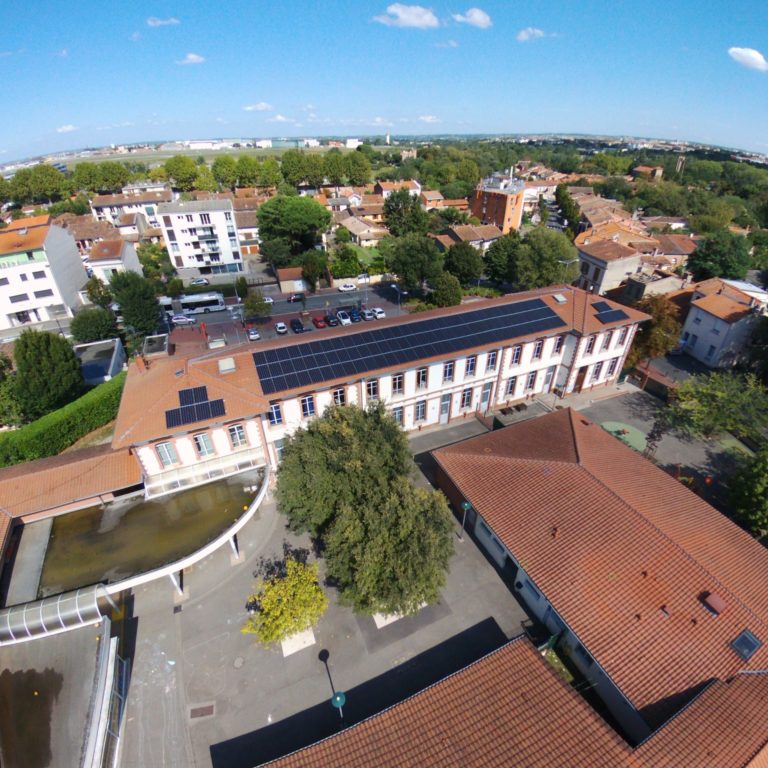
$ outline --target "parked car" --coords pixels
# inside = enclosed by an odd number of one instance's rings
[[[286,301],[290,303],[302,302],[305,298],[305,293],[292,293],[287,297]]]
[[[290,321],[290,326],[293,332],[297,334],[303,333],[306,330],[301,320],[297,318],[295,318]]]
[[[375,319],[375,315],[371,310],[366,308],[361,310],[361,316],[364,321],[371,321]]]
[[[335,315],[330,313],[325,316],[325,322],[328,327],[336,327],[339,325],[339,321]]]
[[[349,316],[352,323],[361,322],[362,318],[360,313],[357,309],[353,308],[349,312]]]
[[[276,333],[282,335],[288,333],[288,328],[284,322],[277,322],[275,325],[275,329]]]
[[[196,322],[194,317],[190,317],[186,315],[173,315],[171,318],[171,322],[175,325],[179,326],[186,325],[192,325]]]
[[[271,296],[263,296],[263,301],[268,304],[273,304],[274,300]]]
[[[325,328],[327,324],[324,316],[320,315],[312,318],[312,322],[315,327],[319,329],[321,328]]]
[[[352,283],[344,283],[338,286],[338,291],[343,292],[351,292],[356,290],[357,286]]]
[[[191,286],[204,286],[209,285],[209,280],[203,277],[199,277],[191,280],[190,283]]]
[[[255,328],[249,328],[247,334],[248,332],[248,340],[251,341],[259,340],[261,338],[259,330]]]
[[[370,310],[373,314],[376,319],[382,319],[386,318],[386,314],[384,310],[378,307],[375,307]]]
[[[349,313],[343,310],[339,310],[336,314],[336,317],[338,321],[342,326],[346,326],[351,325],[352,322]]]

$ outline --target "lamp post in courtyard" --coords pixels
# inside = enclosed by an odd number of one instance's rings
[[[461,529],[458,537],[460,541],[464,541],[464,536],[465,524],[468,511],[472,508],[471,503],[465,500],[461,505],[463,512],[462,518]]]

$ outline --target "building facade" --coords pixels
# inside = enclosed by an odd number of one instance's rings
[[[117,227],[123,215],[139,213],[143,215],[150,227],[159,227],[158,205],[169,203],[173,200],[173,194],[170,188],[166,187],[160,191],[147,191],[143,188],[131,188],[129,194],[124,194],[102,195],[96,195],[91,202],[91,208],[94,218],[99,221],[108,221]]]
[[[88,258],[87,264],[93,275],[108,285],[113,276],[119,272],[132,271],[143,276],[143,271],[135,248],[132,244],[121,239],[114,240],[104,240],[93,245]]]
[[[182,279],[243,271],[239,242],[232,200],[223,200],[181,201],[161,204],[158,209],[165,244],[172,261]]]
[[[65,230],[49,224],[49,217],[44,216],[15,222],[0,232],[0,330],[29,327],[39,323],[70,317],[80,304],[80,292],[84,287],[88,277],[74,238]]]

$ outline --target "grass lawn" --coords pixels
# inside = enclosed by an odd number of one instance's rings
[[[379,255],[378,249],[374,247],[370,248],[366,248],[354,244],[350,244],[349,247],[353,249],[362,263],[366,266],[369,266]]]

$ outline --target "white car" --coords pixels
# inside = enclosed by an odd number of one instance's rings
[[[357,290],[357,286],[352,283],[344,283],[338,286],[338,291],[343,292],[351,292]]]
[[[191,325],[196,323],[195,318],[184,315],[174,315],[170,318],[172,323],[177,326],[186,325]]]
[[[375,307],[370,310],[376,319],[382,319],[386,318],[386,314],[384,310],[378,307]]]
[[[371,310],[367,309],[363,309],[360,313],[364,321],[371,321],[375,319],[375,315]]]
[[[202,286],[209,285],[209,280],[203,277],[199,277],[201,278],[196,278],[190,281],[190,286]]]
[[[347,312],[343,310],[339,310],[336,314],[336,317],[340,324],[340,325],[345,326],[352,324],[351,318]]]
[[[277,334],[283,335],[288,333],[287,325],[283,322],[277,322],[275,325],[275,330]]]
[[[259,330],[255,328],[249,328],[247,334],[248,332],[248,340],[251,341],[259,340],[261,338]]]
[[[274,300],[271,296],[263,296],[263,301],[268,304],[273,304]]]

